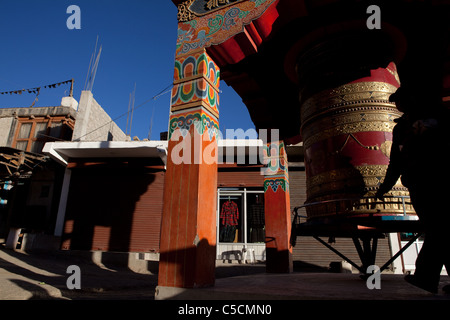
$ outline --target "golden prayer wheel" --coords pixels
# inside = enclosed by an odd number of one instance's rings
[[[375,194],[384,179],[389,162],[393,128],[397,124],[393,121],[401,115],[394,103],[389,102],[389,96],[397,90],[399,82],[395,64],[391,63],[388,67],[372,70],[371,76],[314,94],[303,102],[301,109],[301,132],[304,144],[307,181],[307,204],[314,204],[307,207],[308,219],[322,218],[331,216],[348,217],[378,215],[410,215],[415,213],[408,197],[409,193],[399,180],[383,201],[375,200]]]

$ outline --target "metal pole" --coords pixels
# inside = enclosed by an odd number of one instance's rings
[[[358,270],[362,273],[366,273],[365,272],[362,268],[357,265],[351,260],[331,246],[327,243],[318,237],[316,236],[314,236],[314,238],[325,246],[332,251],[349,263]]]
[[[422,235],[421,233],[417,233],[415,237],[414,237],[400,250],[389,260],[380,268],[380,272],[382,272],[384,270],[396,259],[407,249]]]

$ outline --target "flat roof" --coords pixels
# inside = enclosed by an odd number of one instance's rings
[[[161,158],[164,164],[166,164],[167,149],[168,143],[167,141],[98,141],[94,142],[88,141],[83,141],[79,142],[56,142],[46,143],[42,152],[47,154],[60,163],[67,166],[69,158],[155,158]]]
[[[65,166],[68,164],[69,159],[86,158],[160,158],[165,165],[167,158],[168,141],[147,141],[105,141],[53,142],[46,143],[42,152],[48,155],[58,162]],[[219,156],[221,159],[229,153],[239,156],[245,156],[257,154],[264,145],[263,141],[259,139],[223,139],[218,140]],[[286,146],[288,156],[293,155],[297,156],[303,154],[302,144],[292,146]]]

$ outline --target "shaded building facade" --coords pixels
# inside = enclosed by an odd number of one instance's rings
[[[55,141],[83,141],[94,139],[102,141],[127,140],[128,138],[112,120],[102,107],[96,102],[90,91],[83,91],[81,95],[80,104],[71,96],[63,97],[59,106],[51,107],[0,108],[0,178],[2,193],[2,199],[0,223],[0,238],[7,242],[7,246],[15,248],[20,235],[20,242],[25,241],[23,247],[34,248],[59,248],[59,240],[54,238],[54,234],[64,178],[67,173],[65,168],[56,161],[44,154],[43,150],[45,143]]]

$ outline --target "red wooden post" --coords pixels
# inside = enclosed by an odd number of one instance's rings
[[[219,68],[210,58],[204,49],[185,56],[177,57],[172,95],[167,167],[165,179],[164,202],[161,233],[159,273],[158,283],[160,287],[194,288],[214,285],[215,278],[216,240],[217,161],[218,114]]]
[[[289,189],[288,164],[284,141],[276,141],[268,144],[264,152],[267,165],[264,182],[265,196],[265,213],[266,235],[266,268],[267,272],[280,273],[289,273],[293,271],[292,248],[290,243],[291,225],[290,198]]]

